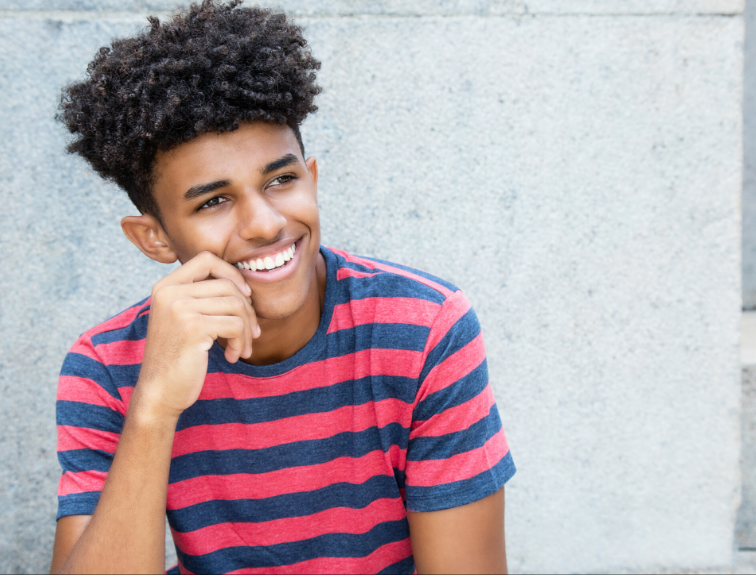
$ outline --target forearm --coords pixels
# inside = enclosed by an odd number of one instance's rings
[[[164,527],[168,479],[176,419],[163,416],[159,417],[149,411],[137,387],[131,404],[111,467],[99,501],[91,520],[58,572],[63,573],[163,573],[165,569],[164,560]]]

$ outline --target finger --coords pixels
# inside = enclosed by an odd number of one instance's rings
[[[244,324],[242,319],[238,316],[225,316],[203,315],[202,320],[203,330],[213,339],[224,338],[226,341],[225,358],[231,363],[235,363],[242,354],[245,348],[244,333]]]
[[[226,279],[232,281],[245,296],[251,296],[251,291],[239,269],[210,252],[202,252],[184,264],[179,268],[161,280],[156,285],[163,283],[167,285],[178,284],[188,284],[202,281],[212,277],[218,279]]]
[[[244,300],[247,313],[249,317],[251,333],[253,339],[261,336],[261,331],[256,317],[256,313],[251,303],[250,299],[241,294],[235,284],[229,280],[225,279],[219,280],[210,280],[189,284],[180,284],[172,286],[168,286],[164,288],[172,292],[169,296],[175,300],[187,298],[208,298],[230,296],[236,296],[240,297]],[[243,357],[248,357],[251,352],[251,340],[248,352],[243,353]]]
[[[254,312],[248,300],[237,295],[211,298],[189,298],[180,301],[183,313],[194,313],[206,316],[238,316],[242,321],[244,327],[240,353],[243,357],[250,357],[252,348],[252,340],[260,330]]]

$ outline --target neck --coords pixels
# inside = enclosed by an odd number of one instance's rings
[[[253,341],[253,352],[251,357],[241,361],[254,365],[268,365],[280,362],[290,357],[300,350],[309,342],[316,332],[320,323],[324,303],[326,279],[326,265],[322,254],[318,254],[318,258],[305,302],[297,312],[283,319],[272,319],[260,318],[259,323],[261,330],[261,336]]]

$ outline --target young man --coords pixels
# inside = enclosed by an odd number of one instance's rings
[[[86,80],[65,89],[59,117],[76,137],[68,149],[82,155],[100,174],[123,186],[142,215],[122,219],[123,232],[150,259],[183,265],[153,286],[151,297],[82,335],[64,361],[58,392],[58,452],[63,469],[52,571],[63,572],[160,572],[164,570],[164,518],[167,511],[182,572],[505,572],[504,484],[515,473],[488,379],[480,326],[464,295],[452,285],[417,270],[321,247],[317,195],[318,168],[314,157],[306,159],[298,127],[314,107],[316,62],[300,32],[283,14],[208,0],[161,26],[157,21],[140,37],[116,41],[90,64]]]

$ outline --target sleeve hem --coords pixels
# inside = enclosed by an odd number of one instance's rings
[[[427,487],[406,486],[407,510],[413,512],[437,511],[462,506],[480,500],[496,492],[515,474],[516,470],[511,453],[507,453],[494,467],[471,478],[439,486]]]
[[[64,517],[74,515],[92,515],[99,501],[101,491],[93,491],[74,494],[63,496],[59,496],[59,502],[56,521]]]

